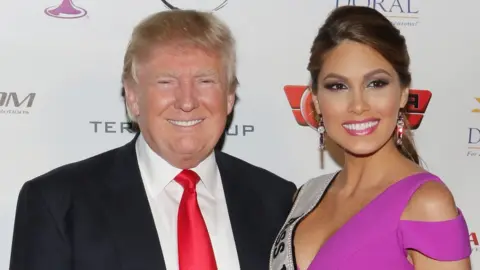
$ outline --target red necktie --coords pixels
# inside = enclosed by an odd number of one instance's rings
[[[215,258],[212,246],[207,228],[199,207],[197,199],[196,185],[200,179],[196,173],[190,170],[183,170],[174,178],[178,183],[183,186],[184,190],[179,207],[178,216],[178,223],[177,227],[178,239],[179,270],[217,270]]]

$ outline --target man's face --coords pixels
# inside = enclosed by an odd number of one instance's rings
[[[180,46],[176,44],[156,46],[147,57],[136,66],[137,83],[133,82],[125,85],[127,104],[130,110],[136,117],[141,131],[147,142],[152,149],[174,166],[180,168],[193,168],[211,153],[225,129],[227,115],[231,113],[235,99],[235,93],[228,88],[227,75],[223,61],[217,54],[191,46]]]

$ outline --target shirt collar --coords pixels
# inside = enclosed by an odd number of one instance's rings
[[[165,188],[182,170],[173,166],[152,150],[141,134],[140,134],[136,142],[136,153],[141,175],[147,190],[152,197],[155,197],[162,192]],[[190,169],[199,175],[200,179],[200,183],[204,185],[209,194],[213,197],[218,186],[220,178],[214,152],[213,152],[196,167]]]

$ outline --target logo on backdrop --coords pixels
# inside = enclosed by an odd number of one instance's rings
[[[469,235],[469,237],[472,249],[473,252],[477,252],[480,251],[480,248],[478,238],[476,233],[475,232],[471,232]]]
[[[229,0],[205,0],[201,1],[195,0],[161,0],[164,5],[168,8],[172,10],[181,9],[189,9],[200,10],[213,11],[217,11],[221,9],[227,5],[228,1]]]
[[[476,126],[478,127],[469,127],[468,130],[468,139],[467,156],[474,157],[479,157],[480,155],[480,127]],[[476,97],[474,98],[477,102],[477,104],[475,108],[470,111],[475,114],[480,113],[480,108],[478,108],[478,104],[480,104],[480,98]]]
[[[109,121],[89,121],[89,124],[93,133],[104,134],[116,134],[131,133],[130,128],[131,124],[127,122]],[[246,125],[232,124],[229,129],[225,132],[227,136],[235,136],[244,137],[249,135],[255,131],[255,125]]]
[[[30,93],[26,94],[15,92],[0,92],[0,114],[12,114],[16,115],[23,114],[30,114],[30,110],[34,104],[36,93]]]
[[[471,111],[474,113],[480,113],[480,97],[475,97],[475,99],[477,102],[478,103],[479,103],[477,108],[475,108]]]
[[[336,7],[343,6],[367,6],[371,8],[375,9],[383,14],[387,17],[397,26],[417,26],[419,22],[419,10],[417,6],[419,0],[334,0],[336,3]]]
[[[296,121],[300,126],[308,126],[316,130],[318,127],[318,123],[315,118],[316,113],[313,106],[311,92],[307,86],[303,85],[288,85],[284,87],[284,89],[286,95]],[[414,130],[418,128],[421,123],[432,96],[432,93],[428,90],[410,89],[409,99],[407,105],[406,115],[412,129]]]
[[[49,7],[44,10],[45,14],[52,17],[63,19],[74,19],[83,17],[87,15],[87,11],[84,9],[75,5],[72,0],[55,0],[60,2],[60,3],[54,6]]]

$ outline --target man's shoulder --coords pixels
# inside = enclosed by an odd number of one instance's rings
[[[262,184],[268,186],[283,186],[286,188],[292,188],[296,185],[289,181],[266,169],[258,166],[234,156],[223,152],[217,152],[217,156],[221,161],[226,163],[232,166],[236,171],[240,172],[250,179],[255,180],[258,184]],[[263,181],[256,181],[258,179],[260,179]]]
[[[107,173],[110,169],[115,159],[115,157],[121,147],[112,149],[81,160],[65,164],[50,170],[24,183],[34,189],[41,188],[44,192],[61,191],[65,191],[72,188],[80,181],[85,181],[98,179],[103,174]]]

